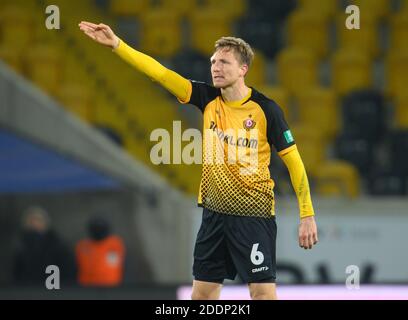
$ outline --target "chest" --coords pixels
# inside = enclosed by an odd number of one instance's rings
[[[204,113],[204,129],[212,129],[216,128],[223,131],[244,131],[248,133],[252,131],[257,131],[258,134],[262,135],[266,135],[266,122],[264,113],[260,107],[257,104],[249,102],[239,106],[227,106],[221,99],[217,99],[208,105]]]

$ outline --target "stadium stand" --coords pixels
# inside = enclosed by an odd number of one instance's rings
[[[196,195],[200,173],[199,166],[177,165],[153,166],[149,158],[150,147],[149,135],[156,127],[172,131],[172,121],[181,119],[183,128],[200,126],[199,122],[165,92],[117,59],[112,59],[112,53],[86,40],[77,30],[77,23],[84,19],[106,22],[119,30],[131,20],[132,28],[123,28],[123,38],[188,78],[210,82],[208,57],[213,52],[215,40],[224,35],[241,36],[256,49],[256,59],[248,75],[247,82],[279,103],[292,126],[300,145],[307,169],[318,180],[316,191],[325,194],[339,193],[347,195],[357,195],[361,186],[370,185],[370,193],[392,193],[394,188],[374,189],[376,184],[360,184],[358,179],[381,179],[390,182],[395,174],[386,170],[376,172],[373,168],[378,154],[390,148],[389,165],[399,163],[400,153],[391,140],[393,129],[403,132],[408,126],[408,96],[405,92],[408,81],[408,7],[405,2],[381,0],[375,1],[366,0],[346,1],[328,0],[270,1],[260,0],[246,1],[184,0],[180,1],[160,0],[134,1],[130,0],[82,1],[80,10],[76,10],[69,0],[44,1],[59,6],[64,12],[62,31],[57,36],[43,28],[38,10],[19,10],[23,7],[39,8],[40,1],[4,0],[0,14],[0,57],[19,73],[30,79],[69,110],[97,129],[101,129],[121,144],[130,154],[161,174],[177,187]],[[362,29],[349,31],[344,24],[347,15],[344,10],[347,3],[360,6]],[[324,175],[332,177],[344,173],[344,180],[330,178],[330,185]],[[144,91],[145,99],[141,102],[137,91]],[[401,187],[394,190],[399,194],[407,190]],[[32,48],[28,54],[24,53],[28,46]],[[402,133],[394,133],[399,140]],[[337,180],[341,187],[333,187]]]

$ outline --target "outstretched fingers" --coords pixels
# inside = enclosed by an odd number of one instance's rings
[[[86,21],[81,21],[79,24],[80,28],[82,26],[94,29],[98,28],[98,26],[100,25],[96,24]]]
[[[97,40],[96,37],[95,33],[92,31],[84,31],[86,35],[93,39],[93,40]]]
[[[85,27],[87,26],[82,26],[81,25],[80,30],[86,33],[90,32],[94,32],[95,30],[93,28]]]

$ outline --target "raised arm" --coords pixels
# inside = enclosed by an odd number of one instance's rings
[[[313,245],[318,242],[317,229],[314,217],[314,212],[310,194],[310,190],[305,168],[297,148],[295,148],[283,155],[281,157],[288,169],[293,187],[296,193],[298,201],[300,213],[299,238],[299,245],[305,249],[311,249]]]
[[[174,95],[182,102],[188,102],[191,94],[191,82],[173,71],[163,66],[155,59],[132,48],[119,38],[115,34],[110,27],[104,24],[96,24],[84,21],[79,24],[80,29],[88,36],[95,41],[110,48],[124,60],[146,75],[154,81],[158,82],[165,88]]]

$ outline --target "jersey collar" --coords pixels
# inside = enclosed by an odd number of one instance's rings
[[[244,104],[251,98],[252,94],[252,89],[250,86],[248,93],[245,97],[240,100],[236,101],[228,101],[228,102],[223,99],[222,95],[221,94],[221,98],[226,105],[230,107],[238,107]]]

